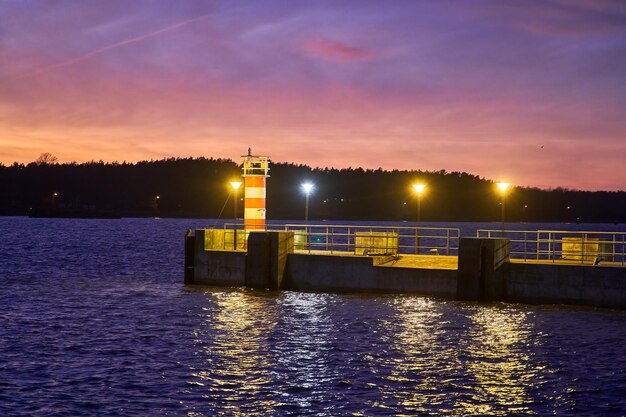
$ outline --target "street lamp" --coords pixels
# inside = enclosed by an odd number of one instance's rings
[[[301,186],[305,194],[306,199],[305,206],[305,223],[308,223],[309,200],[309,198],[310,194],[314,188],[314,184],[309,182],[305,182]]]
[[[501,224],[502,232],[504,232],[505,212],[505,197],[507,190],[511,184],[506,182],[499,182],[495,184],[498,188],[501,194]]]
[[[421,200],[421,196],[424,191],[427,185],[419,183],[417,184],[413,184],[414,191],[416,192],[417,198],[417,223],[419,224],[420,220]]]
[[[416,239],[416,254],[419,253],[419,235],[418,230],[420,221],[421,213],[421,197],[426,187],[426,185],[422,183],[413,184],[413,188],[416,194],[417,198],[417,216]]]
[[[233,189],[234,195],[234,218],[236,223],[237,217],[237,212],[238,214],[237,207],[237,201],[238,197],[237,196],[237,192],[240,187],[243,183],[239,181],[231,181],[230,184]]]

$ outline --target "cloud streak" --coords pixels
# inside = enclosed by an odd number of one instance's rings
[[[322,39],[308,42],[304,44],[304,50],[309,54],[330,61],[342,63],[357,61],[363,61],[372,59],[377,55],[374,51],[340,42]]]
[[[207,14],[179,22],[145,34],[120,41],[114,43],[81,55],[53,64],[36,68],[14,77],[16,79],[23,79],[28,78],[61,68],[68,67],[93,58],[105,52],[124,46],[144,41],[145,40],[177,29],[210,16]]]

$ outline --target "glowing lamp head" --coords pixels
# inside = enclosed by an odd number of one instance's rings
[[[424,184],[419,183],[417,184],[413,184],[413,187],[415,191],[418,195],[421,195],[426,187],[426,185]]]
[[[502,194],[506,193],[507,190],[511,184],[510,183],[502,182],[501,182],[496,183],[496,184]]]
[[[306,195],[309,195],[312,191],[314,187],[314,184],[309,182],[305,183],[304,182],[301,186]]]
[[[238,181],[231,181],[230,183],[231,187],[235,190],[238,190],[242,184],[242,182]]]

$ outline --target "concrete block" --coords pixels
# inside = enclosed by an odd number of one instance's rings
[[[505,279],[507,301],[538,304],[564,304],[585,305],[614,308],[626,308],[626,268],[606,266],[550,264],[516,263],[507,264]]]
[[[456,292],[456,270],[444,270],[409,268],[374,266],[375,257],[301,254],[291,254],[288,259],[283,288],[293,290],[317,291],[362,292],[404,292],[452,298]]]
[[[253,288],[279,289],[281,286],[288,254],[293,253],[294,249],[294,232],[253,232],[249,234],[248,243],[248,253],[246,259],[246,274],[245,278],[246,286]]]
[[[457,299],[477,301],[500,300],[505,297],[506,287],[504,283],[504,271],[499,269],[509,261],[510,248],[508,239],[468,238],[461,238],[459,245],[457,292]]]
[[[581,261],[587,263],[593,263],[596,258],[600,258],[600,260],[611,261],[613,260],[613,242],[601,240],[597,238],[567,237],[563,237],[561,244],[561,255],[562,259],[567,260]]]
[[[195,253],[194,274],[193,284],[197,284],[221,286],[245,286],[245,279],[246,253],[238,251],[207,251],[203,250]]]
[[[382,255],[390,255],[398,253],[398,234],[395,232],[375,232],[355,232],[355,253],[358,255],[371,255],[375,254]]]
[[[184,284],[192,284],[194,281],[195,254],[195,236],[191,234],[191,230],[188,230],[185,236],[184,244],[185,244],[184,276]]]
[[[373,264],[373,259],[369,257],[308,254],[291,254],[288,259],[282,288],[293,290],[324,291],[349,291],[374,289]]]

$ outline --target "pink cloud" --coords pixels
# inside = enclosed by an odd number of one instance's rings
[[[374,51],[340,42],[322,39],[308,42],[304,45],[304,49],[307,53],[316,57],[331,61],[343,63],[357,61],[363,61],[372,59],[377,55]]]

